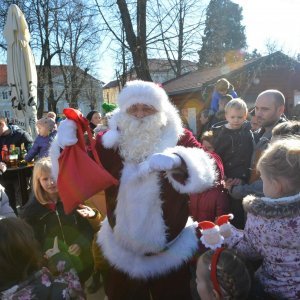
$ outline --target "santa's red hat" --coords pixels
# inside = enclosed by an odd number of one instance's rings
[[[167,94],[163,88],[153,82],[144,81],[140,80],[134,80],[126,83],[125,87],[122,90],[118,96],[118,105],[121,111],[121,112],[125,112],[131,106],[138,103],[147,105],[152,106],[158,111],[167,111],[170,105],[169,99]]]
[[[216,249],[220,247],[221,247],[224,238],[220,235],[219,226],[212,222],[208,221],[203,221],[198,223],[198,228],[200,228],[202,235],[200,239],[203,244],[207,247],[212,249]]]
[[[223,215],[217,218],[216,223],[219,227],[220,234],[225,238],[229,237],[231,234],[231,225],[229,221],[233,219],[233,215],[231,214],[226,214],[228,215]]]

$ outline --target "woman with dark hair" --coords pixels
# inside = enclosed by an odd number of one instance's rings
[[[97,125],[101,124],[101,117],[102,119],[101,113],[95,110],[90,111],[87,115],[86,118],[87,119],[88,119],[90,127],[92,131],[97,127]]]
[[[70,269],[68,259],[59,250],[57,243],[57,239],[54,243],[53,248],[46,251],[46,256],[56,275],[57,276],[53,276],[49,269],[42,267],[43,258],[39,250],[39,244],[35,238],[32,228],[24,221],[18,218],[8,218],[0,220],[0,299],[4,300],[13,299],[48,299],[52,300],[67,299],[85,299],[79,280],[75,271]]]

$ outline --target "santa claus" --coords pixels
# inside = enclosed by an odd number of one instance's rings
[[[165,91],[154,83],[137,80],[127,83],[118,96],[118,109],[114,111],[109,121],[109,130],[97,136],[96,148],[104,168],[119,180],[119,185],[110,187],[105,191],[107,206],[107,217],[103,223],[98,235],[98,242],[110,266],[105,283],[105,290],[109,299],[136,299],[140,300],[155,299],[173,300],[191,299],[190,290],[190,278],[188,268],[188,262],[197,249],[197,238],[193,221],[189,217],[188,194],[201,192],[213,186],[216,180],[217,167],[214,158],[203,150],[190,131],[183,128],[176,108],[171,104]],[[76,143],[76,126],[73,121],[67,120],[60,123],[57,140],[61,148]]]

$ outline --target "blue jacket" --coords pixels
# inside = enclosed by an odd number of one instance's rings
[[[214,111],[215,114],[218,111],[219,107],[219,101],[222,96],[221,94],[216,91],[214,91],[212,97],[210,109]],[[237,93],[233,90],[228,93],[234,98],[238,98],[238,97]]]
[[[37,157],[38,155],[38,159],[48,156],[51,143],[55,137],[57,131],[53,131],[51,134],[46,137],[41,136],[39,135],[37,136],[31,149],[30,149],[25,157],[25,160],[28,162],[32,161],[36,155]]]

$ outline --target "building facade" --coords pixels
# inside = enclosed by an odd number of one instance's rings
[[[103,90],[102,92],[103,83],[92,76],[86,73],[84,83],[78,88],[80,89],[77,97],[78,109],[85,115],[92,110],[97,110],[101,111],[101,106],[103,102]],[[14,120],[14,114],[11,103],[10,98],[10,88],[7,83],[7,66],[3,64],[0,67],[0,115],[6,117],[10,120]],[[57,105],[57,114],[62,114],[64,108],[69,107],[69,103],[66,99],[66,90],[64,82],[63,77],[58,66],[54,66],[52,69],[54,99],[58,100]],[[44,102],[44,112],[50,111],[48,100],[50,92],[49,85],[45,85]],[[40,103],[38,98],[38,108]],[[84,73],[81,69],[82,74]]]

